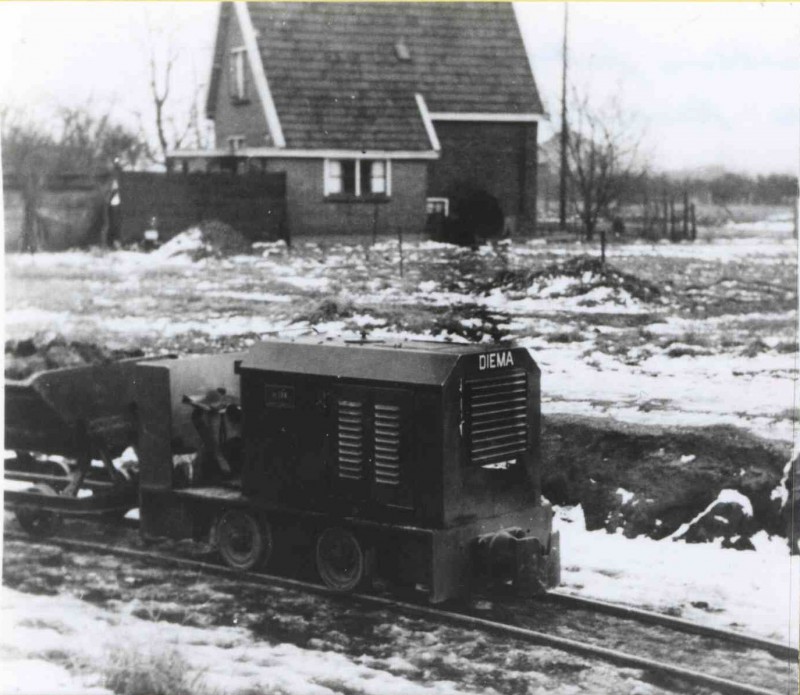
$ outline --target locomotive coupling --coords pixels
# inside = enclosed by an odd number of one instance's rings
[[[546,547],[537,536],[526,535],[522,528],[508,528],[481,535],[473,540],[472,557],[476,580],[495,586],[510,583],[517,594],[530,596],[545,593],[547,589],[557,587],[560,582],[560,540],[558,531],[550,533]]]

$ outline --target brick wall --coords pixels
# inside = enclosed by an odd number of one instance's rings
[[[512,225],[522,233],[534,232],[536,211],[537,131],[537,124],[458,122],[436,121],[435,128],[442,147],[441,158],[430,163],[428,196],[450,197],[458,187],[465,185],[481,188],[497,198],[507,219],[512,218]]]
[[[395,236],[400,228],[403,233],[422,233],[425,225],[425,204],[427,176],[427,165],[424,161],[402,160],[392,160],[392,193],[390,198],[384,202],[336,201],[325,200],[323,182],[323,159],[276,158],[267,160],[268,171],[285,171],[287,196],[287,222],[293,238],[307,234],[345,234],[372,235],[375,228],[379,237]]]
[[[122,242],[140,241],[152,217],[156,215],[161,239],[165,240],[201,221],[214,219],[226,222],[253,240],[280,239],[285,231],[285,177],[280,174],[252,174],[237,176],[218,174],[166,174],[127,172],[120,177],[120,191],[122,203]]]
[[[269,146],[273,144],[268,135],[268,128],[261,103],[258,96],[249,63],[245,60],[245,77],[248,100],[241,103],[235,103],[230,97],[230,78],[231,48],[243,45],[243,40],[237,16],[231,9],[231,20],[228,24],[226,46],[222,61],[215,116],[215,139],[217,148],[228,148],[227,137],[234,135],[245,135],[245,145],[249,147]]]

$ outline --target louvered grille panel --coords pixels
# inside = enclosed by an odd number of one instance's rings
[[[340,478],[355,480],[363,480],[364,476],[365,461],[363,437],[363,405],[361,401],[340,400],[338,404],[338,474]]]
[[[375,483],[383,485],[398,486],[400,482],[400,407],[395,405],[378,404],[374,405],[374,451]]]
[[[481,465],[506,461],[527,450],[528,446],[527,387],[527,373],[522,370],[514,369],[500,374],[473,379],[466,382],[466,397],[468,405],[468,430],[470,434],[469,448],[470,462]]]

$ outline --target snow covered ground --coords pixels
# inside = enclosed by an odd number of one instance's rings
[[[350,622],[358,619],[359,608],[348,609],[312,595],[293,597],[279,588],[274,595],[248,599],[213,579],[181,589],[182,578],[173,577],[179,586],[170,589],[167,582],[133,600],[121,600],[103,599],[104,571],[111,570],[121,584],[136,587],[143,582],[142,574],[106,557],[82,591],[37,596],[6,587],[0,588],[0,692],[33,695],[110,695],[110,677],[124,662],[130,671],[179,672],[191,695],[251,695],[258,692],[286,695],[383,694],[414,695],[521,692],[572,695],[580,692],[655,695],[664,691],[640,681],[634,673],[597,662],[588,668],[581,659],[543,648],[534,649],[501,643],[483,634],[437,626],[396,615],[364,614],[363,636],[352,638],[336,611],[346,610]],[[734,629],[797,645],[797,633],[798,557],[791,560],[778,542],[761,537],[757,553],[643,539],[629,540],[619,536],[583,530],[581,508],[559,509],[558,519],[564,562],[562,591],[667,612],[693,621]],[[276,639],[258,635],[252,626],[277,622]],[[258,604],[270,607],[271,615],[260,619]],[[312,634],[304,644],[287,635]],[[185,603],[172,597],[175,590],[185,592]],[[77,557],[78,565],[97,562]],[[371,647],[361,652],[358,639]],[[228,626],[217,623],[227,614]],[[577,684],[571,673],[581,674]]]
[[[238,627],[218,627],[213,630],[140,619],[127,612],[113,613],[70,597],[30,596],[4,587],[0,600],[0,609],[5,629],[0,640],[4,663],[0,683],[1,692],[37,695],[110,695],[113,691],[103,686],[103,670],[112,661],[114,647],[136,653],[143,669],[163,650],[175,650],[182,665],[197,678],[199,692],[238,693],[279,693],[287,695],[331,695],[341,691],[336,684],[346,686],[347,692],[369,695],[440,695],[475,692],[452,681],[434,681],[423,685],[404,677],[403,672],[418,668],[399,657],[380,660],[369,658],[355,659],[330,649],[304,648],[289,644],[254,643],[249,631]],[[53,652],[68,653],[83,667],[71,669],[51,662]]]
[[[561,536],[562,590],[579,595],[673,614],[694,622],[741,631],[797,646],[800,627],[800,556],[789,557],[785,539],[767,537],[763,532],[753,538],[757,552],[746,552],[722,548],[713,544],[691,544],[669,540],[655,541],[645,537],[630,539],[601,531],[589,532],[585,530],[582,509],[575,507],[560,509],[556,517]]]
[[[37,579],[35,594],[5,587],[0,592],[0,619],[7,628],[0,636],[0,688],[5,693],[64,695],[68,693],[121,693],[185,695],[253,695],[258,692],[279,695],[421,695],[518,693],[572,695],[579,692],[660,695],[664,689],[644,683],[639,672],[477,631],[428,621],[380,609],[367,610],[353,603],[280,588],[249,589],[235,580],[210,579],[177,569],[165,580],[162,569],[135,562],[121,564],[113,558],[72,553],[65,559],[57,550],[37,546],[27,552],[39,553],[37,568],[30,572],[19,543],[12,548],[14,581]],[[162,686],[146,688],[147,679]]]
[[[305,243],[290,251],[280,244],[261,244],[257,254],[195,261],[188,255],[199,243],[189,234],[148,255],[129,251],[15,255],[7,257],[8,278],[6,328],[9,338],[26,338],[39,330],[157,352],[184,352],[242,348],[263,337],[317,334],[377,339],[422,338],[491,340],[493,335],[516,339],[529,347],[542,368],[545,411],[611,415],[624,420],[682,425],[734,424],[771,438],[791,442],[796,328],[796,259],[793,242],[756,236],[692,244],[630,244],[609,247],[609,263],[661,286],[664,295],[656,302],[642,302],[619,288],[598,287],[575,295],[577,279],[557,276],[520,290],[482,287],[478,281],[502,270],[521,271],[587,252],[581,244],[547,245],[539,241],[483,247],[477,252],[427,241],[404,244],[404,277],[399,277],[399,254],[396,242],[382,242],[374,246]],[[330,301],[330,311],[319,313],[319,304]]]
[[[195,240],[185,238],[150,255],[131,251],[7,255],[6,333],[17,340],[45,330],[116,347],[142,347],[149,352],[201,352],[243,348],[262,338],[314,333],[352,338],[486,340],[498,335],[516,339],[530,349],[543,371],[543,407],[546,413],[601,414],[632,422],[680,425],[732,424],[784,443],[792,443],[795,412],[797,289],[795,242],[773,238],[757,226],[730,230],[748,236],[691,244],[626,244],[609,247],[609,263],[660,286],[661,298],[646,302],[616,287],[575,294],[583,279],[559,277],[518,289],[485,286],[479,281],[497,272],[536,269],[588,252],[582,245],[533,242],[494,245],[475,252],[431,242],[404,243],[404,277],[399,277],[399,248],[394,241],[376,245],[300,243],[290,251],[280,244],[262,244],[253,255],[191,261]],[[741,552],[704,544],[636,539],[584,530],[580,508],[559,510],[565,591],[676,613],[685,618],[797,643],[799,558],[789,558],[784,540],[756,537],[756,552]],[[269,682],[276,692],[328,692],[317,682],[320,673],[341,672],[352,692],[440,693],[465,691],[452,682],[413,683],[403,677],[403,667],[350,659],[330,651],[282,646],[247,647],[238,628],[216,629],[193,648],[193,629],[171,625],[176,645],[214,683],[223,676],[242,685]],[[2,602],[3,621],[12,626],[0,645],[9,692],[35,692],[41,677],[64,686],[59,692],[86,692],[100,683],[81,680],[47,660],[47,648],[64,649],[63,634],[70,634],[69,654],[101,658],[91,639],[149,642],[160,628],[109,615],[66,597],[27,596],[4,588]],[[228,655],[224,675],[213,666],[222,652]]]

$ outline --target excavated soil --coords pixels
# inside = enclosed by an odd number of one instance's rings
[[[123,359],[144,356],[142,350],[132,349],[111,349],[92,343],[80,341],[69,341],[61,335],[45,334],[38,334],[29,339],[7,341],[5,345],[5,379],[22,380],[38,372],[62,368],[101,364],[105,364]]]
[[[622,271],[609,264],[602,263],[600,259],[588,256],[579,256],[565,261],[552,264],[540,269],[531,270],[521,269],[506,269],[498,271],[487,286],[487,291],[499,287],[508,290],[525,290],[539,283],[550,282],[556,279],[575,280],[564,288],[563,296],[574,296],[586,294],[595,289],[602,288],[625,291],[635,299],[646,302],[656,301],[661,296],[661,290],[654,284],[637,276]]]
[[[689,427],[682,428],[635,425],[604,418],[554,414],[544,418],[542,445],[543,461],[543,494],[556,505],[582,504],[588,531],[603,528],[613,532],[620,528],[628,538],[643,535],[658,539],[668,536],[693,519],[713,502],[722,490],[734,490],[747,497],[752,505],[753,516],[739,520],[720,534],[728,540],[752,534],[762,529],[772,534],[786,535],[785,521],[779,500],[773,499],[773,491],[781,486],[784,469],[790,455],[790,447],[768,441],[731,426]],[[703,535],[694,540],[712,540]]]

